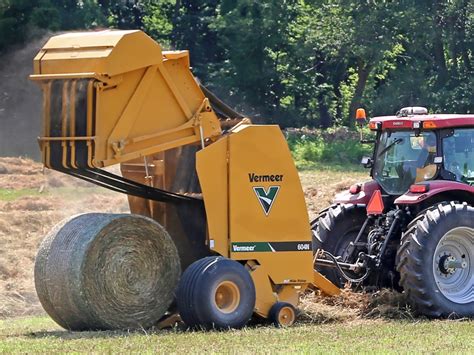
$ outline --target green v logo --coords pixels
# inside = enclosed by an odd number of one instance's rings
[[[280,186],[270,186],[266,191],[264,187],[253,187],[253,189],[263,209],[266,216],[268,216],[278,193],[280,188]]]

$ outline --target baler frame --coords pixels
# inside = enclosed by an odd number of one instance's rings
[[[313,252],[311,246],[311,232],[301,183],[284,136],[278,126],[258,126],[245,119],[224,133],[210,102],[189,70],[188,51],[162,52],[160,46],[140,31],[105,31],[97,33],[68,34],[52,37],[35,58],[35,74],[30,77],[41,84],[43,91],[44,131],[39,141],[45,166],[128,195],[131,212],[151,217],[166,228],[177,246],[183,268],[203,268],[215,263],[232,270],[223,257],[244,266],[251,277],[256,296],[253,312],[265,318],[272,317],[278,318],[277,311],[293,312],[298,303],[300,294],[310,287],[319,289],[325,295],[337,295],[341,290],[313,269]],[[191,237],[187,227],[189,212],[205,219],[198,224],[197,238]],[[259,181],[247,178],[252,174],[265,176],[275,174],[281,177],[276,184],[274,180]],[[123,177],[101,169],[115,164],[121,164]],[[188,292],[178,291],[183,297],[191,297]],[[150,172],[149,165],[150,158],[155,168]],[[181,164],[184,156],[193,158]],[[202,258],[207,254],[215,257],[210,259]],[[176,187],[176,180],[181,180],[181,185]],[[220,102],[219,108],[228,111]],[[177,179],[184,174],[186,179]]]

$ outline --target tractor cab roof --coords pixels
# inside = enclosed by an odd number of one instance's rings
[[[370,120],[369,126],[371,130],[386,129],[439,129],[461,127],[474,127],[474,114],[418,114],[414,114],[390,116],[383,116],[375,117]]]

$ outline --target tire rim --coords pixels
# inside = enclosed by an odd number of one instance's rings
[[[286,306],[285,306],[280,309],[280,311],[278,315],[278,321],[281,326],[291,326],[295,321],[296,316],[294,311],[292,307]]]
[[[440,292],[449,300],[458,304],[466,304],[474,301],[474,229],[467,227],[459,227],[451,230],[441,238],[436,249],[433,261],[433,269],[435,281]]]
[[[215,305],[221,312],[226,314],[234,312],[237,308],[240,302],[240,291],[238,287],[234,282],[230,281],[222,281],[217,287],[215,293],[214,301]]]

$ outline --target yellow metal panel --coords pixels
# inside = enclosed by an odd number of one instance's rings
[[[71,49],[67,49],[55,51],[46,51],[42,59],[46,62],[51,62],[59,60],[68,59],[76,60],[81,59],[87,59],[94,58],[101,59],[109,56],[113,49],[113,47],[105,47],[103,48],[93,48],[89,49],[85,48]]]
[[[278,294],[278,301],[281,302],[286,302],[291,304],[295,307],[297,307],[298,303],[299,303],[300,295],[307,287],[307,285],[283,285],[279,291]]]
[[[107,159],[107,157],[112,157],[114,153],[112,147],[107,144],[107,140],[116,124],[118,119],[128,104],[129,100],[139,83],[145,71],[144,68],[123,74],[123,79],[120,84],[112,88],[105,88],[97,81],[96,86],[95,125],[95,136],[100,137],[96,144],[95,156],[98,161]]]
[[[163,63],[163,65],[166,71],[171,78],[181,78],[181,80],[174,81],[173,83],[187,105],[193,113],[198,109],[205,97],[200,88],[195,84],[195,80],[189,68],[189,54],[185,51],[185,55],[172,60],[168,60]]]
[[[228,232],[228,184],[227,151],[228,137],[223,137],[216,142],[197,152],[196,157],[196,167],[204,200],[206,212],[210,245],[211,249],[223,256],[229,257]]]
[[[158,64],[162,62],[162,55],[160,46],[143,32],[139,31],[103,31],[99,32],[89,32],[71,33],[52,37],[42,49],[43,55],[35,57],[35,74],[61,74],[83,72],[94,72],[98,74],[105,74],[112,76],[149,66]]]
[[[129,71],[148,66],[162,63],[162,53],[160,45],[144,33],[140,31],[136,31],[131,33],[125,34],[115,47],[108,59],[106,69],[108,75],[112,76]]]
[[[110,48],[106,48],[102,50],[82,50],[81,52],[75,51],[47,52],[44,55],[41,60],[41,73],[45,74],[46,73],[50,74],[55,73],[76,73],[80,67],[81,72],[89,72],[104,73],[106,72],[105,65],[105,59],[110,53],[112,49]]]
[[[118,118],[117,124],[114,126],[113,130],[108,137],[109,144],[123,140],[125,141],[130,134],[131,129],[135,124],[142,110],[145,100],[152,85],[154,77],[157,73],[157,66],[150,66],[145,71],[139,83],[131,95],[129,100],[124,110]]]
[[[252,269],[250,273],[255,286],[256,291],[256,295],[255,312],[261,316],[268,317],[268,314],[271,308],[277,301],[277,297],[275,292],[273,291],[271,282],[270,281],[267,268],[261,265],[257,265],[253,262],[249,262],[248,264],[252,265]]]
[[[313,280],[314,285],[320,289],[323,293],[329,296],[334,296],[340,294],[341,292],[340,288],[339,288],[317,271],[314,271],[314,282]]]
[[[187,67],[189,67],[189,51],[187,50],[180,50],[178,51],[163,51],[162,53],[164,58],[167,59],[176,59],[183,58],[183,57],[187,58]]]
[[[123,30],[121,31],[109,30],[102,31],[76,32],[71,32],[51,37],[43,47],[45,49],[77,48],[78,47],[84,48],[93,47],[114,46],[121,40],[124,35],[138,33],[138,30]]]
[[[229,136],[229,180],[231,255],[231,259],[244,260],[254,259],[266,267],[273,282],[277,284],[303,284],[312,282],[313,278],[311,234],[304,196],[298,174],[285,139],[278,126],[253,126],[243,125]]]

